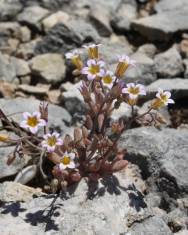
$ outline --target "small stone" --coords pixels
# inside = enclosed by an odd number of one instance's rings
[[[21,42],[26,43],[24,42],[29,42],[31,39],[31,33],[30,29],[26,26],[24,26],[20,28],[20,38]]]
[[[16,76],[25,76],[29,74],[30,74],[30,69],[28,63],[24,60],[14,57],[11,57],[10,60],[14,67],[16,72]]]
[[[188,78],[188,59],[187,59],[183,60],[183,62],[185,67],[185,71],[184,76],[186,78]]]
[[[121,4],[118,9],[117,12],[113,13],[116,15],[112,18],[112,20],[111,22],[114,29],[119,32],[124,33],[130,30],[130,27],[131,21],[136,19],[137,17],[137,6],[132,4]]]
[[[108,9],[103,8],[102,9],[100,5],[93,7],[92,8],[89,15],[90,19],[90,20],[97,30],[100,36],[107,37],[109,37],[112,33],[112,29],[110,23],[110,18],[111,16],[109,11],[108,10]]]
[[[54,26],[59,23],[63,23],[68,21],[70,18],[70,17],[67,13],[62,11],[59,11],[49,16],[42,21],[42,24],[44,28],[44,31],[47,32]]]
[[[39,55],[35,57],[30,61],[31,69],[32,73],[36,74],[42,77],[46,82],[54,84],[61,82],[64,79],[65,75],[65,64],[62,55],[54,53],[49,53],[47,54]]]
[[[156,55],[154,59],[156,70],[158,77],[162,78],[165,77],[165,78],[172,77],[178,77],[184,71],[183,64],[181,57],[176,47],[173,47],[168,50],[162,53]]]
[[[17,18],[19,22],[23,23],[27,25],[29,26],[27,27],[34,27],[36,29],[40,29],[40,23],[44,17],[46,17],[49,13],[50,12],[46,9],[39,6],[32,6],[25,8],[23,12],[19,14]]]
[[[160,41],[164,42],[164,41],[168,42],[177,32],[183,32],[188,30],[188,25],[187,23],[188,19],[187,10],[188,12],[188,7],[185,6],[180,10],[169,11],[156,14],[136,20],[132,20],[131,27],[145,37],[151,41]]]
[[[155,66],[153,59],[148,56],[145,54],[138,52],[134,53],[136,54],[131,55],[131,59],[132,59],[136,60],[137,66],[131,68],[126,71],[125,78],[127,82],[139,82],[142,84],[146,85],[151,83],[154,82],[157,78]]]
[[[6,97],[4,98],[13,97],[16,87],[16,85],[11,83],[0,80],[0,97]]]
[[[61,90],[62,92],[59,98],[60,103],[67,109],[69,113],[73,115],[77,113],[83,115],[83,114],[85,110],[85,106],[82,95],[81,94],[78,88],[81,86],[82,82],[80,82],[75,84],[69,83],[71,82],[67,82],[63,84],[62,83]]]
[[[153,59],[157,51],[157,49],[155,45],[153,44],[145,44],[141,46],[140,46],[137,51],[137,52],[142,53],[148,56],[148,57]]]
[[[16,56],[20,58],[25,58],[23,59],[27,60],[34,56],[35,52],[34,51],[36,46],[39,41],[42,41],[40,40],[42,39],[38,38],[36,39],[35,39],[26,43],[20,44],[18,49],[16,53]]]
[[[31,94],[37,96],[48,96],[48,94],[49,86],[39,86],[37,83],[37,86],[33,86],[24,84],[20,85],[19,85],[16,90],[21,91],[27,94]]]
[[[6,21],[14,19],[18,13],[22,10],[23,7],[19,0],[1,0],[0,3],[0,21]]]
[[[188,3],[187,0],[180,0],[176,1],[166,0],[162,0],[158,2],[155,5],[155,10],[160,13],[162,12],[176,10],[180,10],[184,8],[184,7],[188,7]]]
[[[184,56],[188,58],[188,39],[185,39],[181,41],[180,46],[180,51],[182,54]]]
[[[44,194],[40,188],[32,188],[21,184],[16,182],[5,182],[1,184],[0,185],[0,200],[4,202],[9,202],[14,201],[14,202],[18,201],[27,202],[32,200],[33,196],[40,196],[44,195]]]
[[[4,23],[0,23],[0,35],[11,37],[17,37],[20,33],[20,25],[16,22],[2,22]]]
[[[14,82],[14,79],[16,79],[16,70],[12,63],[11,64],[10,57],[6,55],[4,55],[0,53],[0,80],[1,80],[9,82]]]
[[[74,18],[64,23],[60,23],[54,26],[47,34],[43,39],[42,41],[38,43],[35,49],[36,54],[47,53],[66,53],[66,52],[76,48],[82,46],[84,42],[93,42],[91,41],[99,42],[100,38],[97,31],[96,30],[93,26],[83,19],[79,18]]]

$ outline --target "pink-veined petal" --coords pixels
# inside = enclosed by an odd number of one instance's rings
[[[30,118],[31,116],[32,115],[28,112],[24,112],[23,114],[23,118],[27,120],[29,116]]]

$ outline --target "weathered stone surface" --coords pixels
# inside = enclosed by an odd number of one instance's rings
[[[186,78],[188,78],[188,59],[187,59],[183,60],[183,62],[185,67],[185,71],[184,76]]]
[[[59,23],[63,23],[68,21],[70,19],[70,15],[65,12],[61,11],[59,11],[49,16],[42,21],[42,24],[44,28],[45,32],[47,32],[54,26]]]
[[[23,85],[19,85],[16,90],[18,91],[22,91],[27,94],[38,96],[48,96],[49,86],[33,86],[25,84],[21,84]]]
[[[188,96],[188,80],[186,79],[176,78],[172,78],[174,79],[159,79],[148,86],[146,87],[147,93],[147,99],[150,99],[155,96],[155,95],[158,90],[158,88],[160,88],[164,90],[167,90],[173,93],[172,94],[173,99],[175,99],[184,98]]]
[[[2,21],[11,20],[15,18],[18,13],[22,10],[22,5],[19,0],[1,0],[0,3],[0,20]]]
[[[17,99],[0,99],[0,106],[7,115],[13,113],[18,113],[13,116],[13,117],[16,121],[20,122],[22,119],[22,112],[27,112],[25,111],[32,112],[38,110],[40,102],[39,100],[33,99],[15,98]],[[71,117],[69,113],[64,109],[61,107],[55,105],[49,104],[49,121],[48,123],[51,128],[57,128],[65,133],[67,129],[68,130],[64,123],[64,122],[69,123],[71,122]]]
[[[54,84],[60,82],[64,79],[65,75],[65,67],[64,60],[61,54],[51,53],[46,53],[48,54],[39,55],[35,57],[30,61],[31,69],[32,73],[33,73],[42,77],[46,82]]]
[[[131,23],[132,28],[139,32],[142,35],[152,41],[168,41],[172,38],[175,33],[182,31],[187,31],[188,29],[188,25],[187,23],[188,19],[187,10],[188,12],[188,7],[186,7],[179,10],[169,11],[160,13],[150,16],[146,17],[136,20],[132,21],[132,25]]]
[[[70,50],[80,46],[86,41],[88,42],[91,41],[97,41],[101,40],[97,32],[93,26],[87,22],[82,19],[78,18],[74,18],[63,24],[61,23],[54,26],[43,39],[42,41],[38,43],[35,49],[36,53],[46,53],[51,52],[56,53],[64,53]]]
[[[28,63],[24,60],[14,57],[11,57],[10,60],[15,69],[16,73],[16,76],[24,76],[30,74],[30,69]]]
[[[26,26],[22,26],[20,29],[20,33],[19,38],[21,41],[21,42],[25,43],[23,42],[27,42],[31,40],[31,33],[30,29]]]
[[[42,196],[43,194],[41,189],[37,188],[36,189],[23,185],[19,183],[13,182],[7,182],[5,181],[4,183],[0,184],[0,201],[6,202],[17,201],[25,201],[23,202],[30,201],[33,197],[34,196]]]
[[[119,143],[120,148],[127,148],[127,152],[128,154],[126,158],[132,162],[138,164],[142,170],[143,177],[153,177],[153,184],[157,183],[157,186],[160,192],[166,191],[171,197],[177,198],[180,195],[188,194],[188,183],[186,179],[188,178],[188,130],[182,130],[168,129],[158,130],[154,128],[148,127],[149,128],[143,127],[145,128],[138,128],[126,131],[123,135]]]
[[[157,51],[157,49],[155,45],[154,44],[150,44],[148,43],[149,44],[145,44],[139,47],[137,51],[137,52],[147,55],[148,57],[153,59]]]
[[[101,8],[101,6],[99,5],[94,6],[96,7],[92,7],[92,8],[89,15],[90,19],[90,20],[100,35],[104,37],[109,37],[112,33],[112,29],[110,23],[110,18],[111,16],[109,10],[105,8]]]
[[[67,109],[69,113],[73,115],[77,113],[83,115],[84,111],[85,111],[85,107],[83,98],[79,90],[80,86],[81,86],[82,82],[80,82],[75,84],[69,83],[71,82],[67,82],[61,86],[61,90],[62,92],[59,98],[60,103]]]
[[[145,54],[138,52],[134,53],[136,54],[131,55],[131,58],[135,60],[136,60],[137,66],[134,68],[132,68],[128,69],[125,75],[126,81],[129,82],[133,82],[138,81],[143,84],[149,84],[155,81],[157,78],[155,67],[155,65],[153,59],[149,57]]]
[[[157,74],[158,74],[158,77],[167,77],[165,78],[172,77],[178,77],[184,71],[183,64],[181,57],[178,51],[175,47],[173,47],[168,50],[155,56],[154,60]]]
[[[188,7],[188,1],[184,0],[173,1],[169,0],[162,0],[158,2],[157,2],[155,6],[155,10],[158,12],[170,11],[175,10],[180,10],[186,7]]]
[[[20,25],[16,22],[4,22],[0,23],[0,37],[18,37],[18,36],[20,32]]]
[[[33,6],[25,8],[23,12],[19,14],[17,18],[19,22],[24,23],[30,27],[33,27],[37,29],[40,29],[40,21],[49,14],[49,11],[46,9],[39,6]]]
[[[88,187],[86,180],[83,179],[76,188],[72,187],[67,191],[72,195],[66,199],[57,198],[51,215],[47,218],[48,208],[54,199],[55,198],[46,196],[35,198],[33,200],[25,202],[17,202],[3,203],[0,209],[1,212],[0,217],[1,222],[0,231],[1,234],[25,234],[26,230],[28,235],[38,234],[38,235],[46,233],[56,235],[60,234],[85,235],[92,235],[96,234],[101,235],[118,234],[122,234],[126,232],[128,228],[129,221],[136,222],[140,222],[150,216],[150,211],[147,207],[142,196],[142,192],[136,182],[124,171],[112,177],[104,177],[96,188],[94,184]],[[8,209],[12,207],[15,207],[15,212],[18,216],[12,215]],[[7,227],[7,221],[12,225]]]
[[[117,12],[114,12],[115,16],[112,19],[111,23],[115,30],[119,32],[124,33],[130,30],[130,27],[131,21],[136,19],[137,17],[137,6],[132,4],[121,4],[118,9]]]
[[[9,56],[5,55],[4,55],[0,53],[0,80],[1,80],[9,82],[13,82],[16,78],[16,70],[13,64],[11,63],[10,58]]]
[[[154,234],[161,235],[171,235],[173,234],[167,225],[160,217],[155,216],[150,218],[149,218],[144,221],[141,223],[135,223],[131,229],[129,234],[128,232],[127,235],[143,235],[141,234],[148,235]]]
[[[27,60],[34,56],[35,52],[34,53],[36,45],[42,40],[39,38],[36,39],[32,40],[26,43],[20,44],[20,45],[16,53],[17,56],[23,58]]]

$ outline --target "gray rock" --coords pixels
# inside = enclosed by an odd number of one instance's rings
[[[62,56],[62,55],[54,53],[47,53],[49,54],[38,55],[31,60],[30,63],[32,73],[37,75],[43,78],[46,82],[54,84],[61,82],[64,79],[65,75],[65,67],[64,60]]]
[[[20,29],[20,34],[19,39],[22,41],[20,42],[26,43],[24,42],[29,42],[31,39],[31,33],[30,29],[26,26],[22,26]]]
[[[42,40],[39,38],[32,40],[26,43],[20,44],[18,50],[16,51],[16,55],[21,58],[23,58],[27,60],[34,56],[35,54],[35,49],[36,45]]]
[[[49,13],[50,12],[46,9],[39,6],[33,6],[25,8],[23,12],[19,14],[17,18],[19,22],[23,23],[27,25],[36,29],[40,29],[40,23],[44,17],[46,17]]]
[[[138,52],[134,53],[136,54],[131,55],[131,59],[137,60],[136,61],[137,65],[135,68],[131,68],[126,71],[125,78],[127,82],[139,82],[142,84],[146,85],[151,83],[155,81],[157,78],[155,67],[155,65],[153,59],[149,57],[145,54]]]
[[[187,227],[187,218],[188,220],[187,216],[186,211],[181,210],[178,208],[175,209],[169,213],[167,215],[167,219],[169,226],[173,232],[174,232],[188,228]]]
[[[188,7],[185,7],[180,10],[169,11],[156,14],[136,20],[132,21],[131,25],[133,29],[137,31],[142,35],[152,41],[168,41],[172,38],[175,33],[182,31],[180,32],[187,31],[188,29],[188,25],[187,23],[188,19],[187,10],[188,12]]]
[[[28,63],[24,60],[14,57],[11,57],[10,60],[14,67],[16,72],[16,76],[20,77],[21,76],[25,76],[29,74],[30,74],[30,69]]]
[[[30,201],[32,200],[33,196],[40,196],[45,195],[41,192],[43,191],[39,188],[32,188],[21,184],[16,182],[6,182],[6,181],[1,184],[0,185],[0,200],[4,202],[19,201],[25,202]]]
[[[131,4],[121,4],[118,9],[116,13],[115,11],[114,14],[115,14],[111,21],[112,25],[116,31],[123,33],[124,33],[130,30],[130,27],[131,21],[136,19],[137,17],[137,9],[135,4],[135,6]]]
[[[89,189],[85,179],[78,184],[76,188],[74,186],[67,190],[71,195],[66,199],[63,200],[58,197],[54,205],[54,210],[50,217],[50,220],[45,219],[48,212],[48,208],[54,199],[53,197],[40,197],[24,202],[20,202],[16,201],[8,203],[2,203],[0,210],[0,218],[1,222],[0,231],[1,234],[10,234],[14,235],[19,233],[21,235],[25,234],[32,235],[36,234],[41,235],[45,233],[50,235],[56,235],[60,234],[69,235],[92,235],[96,234],[101,235],[118,234],[122,234],[126,232],[128,228],[129,220],[133,222],[140,222],[150,216],[150,210],[145,207],[144,199],[141,195],[139,187],[137,187],[135,183],[135,189],[132,185],[134,180],[128,176],[125,171],[115,174],[115,177],[106,177],[100,181],[97,188],[91,184]],[[7,209],[12,207],[19,207],[19,211],[15,211],[19,215],[13,217],[10,213],[6,213]],[[7,220],[12,225],[7,227]],[[45,231],[45,227],[50,229],[46,232]],[[136,202],[134,201],[136,196],[137,198]],[[46,222],[50,224],[45,224]]]
[[[167,90],[171,92],[172,92],[172,98],[176,100],[177,99],[184,98],[188,96],[188,80],[186,79],[176,78],[172,78],[174,79],[159,79],[148,86],[146,88],[147,94],[146,98],[149,99],[153,98],[155,95],[159,87],[160,88],[164,90]]]
[[[149,218],[144,221],[141,223],[135,223],[131,229],[129,234],[128,232],[127,235],[149,235],[153,234],[160,235],[171,235],[173,234],[167,225],[160,217],[155,216],[150,218]]]
[[[160,192],[166,192],[172,197],[176,198],[181,195],[186,195],[188,192],[188,183],[186,179],[188,178],[188,130],[183,130],[169,129],[167,128],[160,131],[154,128],[148,127],[149,128],[143,127],[145,128],[138,128],[126,131],[122,136],[119,143],[120,148],[126,148],[128,153],[126,157],[130,161],[139,165],[142,170],[142,175],[146,178],[150,176],[151,184],[155,185],[156,183]]]
[[[155,45],[153,44],[145,44],[141,46],[140,46],[137,51],[137,52],[142,53],[148,56],[148,57],[153,59],[157,51],[157,49]]]
[[[59,11],[45,18],[42,22],[42,24],[44,28],[45,32],[47,32],[54,26],[59,23],[63,23],[68,21],[70,19],[70,15],[65,12],[61,11]]]
[[[12,118],[18,122],[22,121],[22,113],[27,111],[29,112],[33,112],[39,109],[39,107],[40,101],[35,99],[34,99],[15,98],[17,99],[0,99],[0,106],[7,115],[9,114],[16,113]],[[48,123],[50,128],[56,128],[64,132],[68,131],[68,127],[64,125],[66,124],[65,123],[69,124],[71,121],[71,117],[69,113],[63,108],[56,105],[50,104],[49,105],[49,121]]]
[[[18,37],[18,36],[20,33],[20,25],[16,22],[2,22],[4,23],[0,23],[0,37]]]
[[[22,5],[19,0],[1,0],[0,3],[0,20],[3,21],[11,20],[15,18],[18,13],[22,10]]]
[[[75,19],[75,18],[63,24],[61,23],[54,26],[43,39],[42,41],[38,43],[35,49],[35,51],[37,54],[53,52],[54,53],[64,53],[70,50],[80,46],[86,41],[101,41],[98,39],[100,39],[98,34],[94,27],[90,24],[82,19]]]
[[[48,96],[49,86],[32,86],[25,84],[21,84],[23,85],[19,85],[16,89],[17,91],[21,91],[27,94],[31,95],[35,95],[37,98],[37,96],[41,97]]]
[[[62,92],[59,98],[61,105],[66,108],[71,115],[77,114],[82,115],[85,111],[85,106],[83,98],[78,88],[81,86],[82,82],[80,82],[75,84],[69,83],[71,82],[67,82],[63,84],[62,83],[61,90]]]
[[[1,80],[9,82],[13,82],[16,78],[16,70],[13,64],[11,63],[10,58],[9,56],[5,55],[4,55],[0,53],[0,80]]]
[[[91,23],[92,23],[98,32],[100,36],[107,37],[109,37],[112,33],[112,29],[110,23],[110,18],[111,16],[109,10],[105,8],[101,8],[101,5],[96,5],[98,6],[92,7],[92,8],[89,15]]]
[[[185,67],[185,71],[184,76],[186,78],[188,78],[188,59],[187,59],[183,60],[183,62]]]
[[[176,1],[166,0],[162,0],[158,2],[157,2],[155,6],[155,10],[158,12],[170,11],[175,10],[180,10],[186,7],[188,7],[188,3],[187,0],[180,0]]]
[[[167,77],[165,78],[172,77],[178,77],[184,71],[183,64],[181,57],[178,51],[175,47],[173,47],[168,50],[155,56],[154,60],[157,74],[158,74],[158,77]]]

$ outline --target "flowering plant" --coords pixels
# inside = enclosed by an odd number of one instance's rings
[[[70,59],[75,67],[73,73],[82,79],[82,84],[79,89],[85,103],[86,107],[85,121],[82,127],[75,127],[73,136],[67,135],[62,139],[58,133],[48,131],[48,105],[43,102],[39,108],[39,112],[35,111],[33,114],[27,113],[23,113],[23,120],[19,123],[9,120],[2,110],[0,110],[0,118],[4,129],[12,131],[19,137],[16,140],[10,137],[0,136],[0,141],[13,144],[15,145],[15,152],[7,159],[10,165],[17,156],[23,157],[25,152],[33,156],[32,162],[38,166],[39,171],[49,185],[52,185],[51,182],[55,182],[57,191],[62,186],[64,187],[80,180],[81,178],[85,177],[95,181],[107,174],[112,174],[123,169],[127,166],[128,162],[124,159],[126,150],[118,150],[118,141],[124,131],[137,123],[137,125],[157,125],[164,123],[164,119],[155,111],[162,107],[174,102],[170,97],[170,92],[159,89],[155,99],[151,103],[145,113],[138,115],[137,111],[135,108],[138,103],[139,96],[146,96],[146,91],[143,85],[134,83],[126,83],[124,77],[127,69],[135,66],[136,62],[124,55],[118,58],[117,64],[115,72],[110,71],[106,64],[102,59],[99,52],[99,45],[92,44],[85,47],[88,52],[88,60],[84,63],[78,50],[73,51],[66,54],[67,59]],[[124,102],[131,106],[132,116],[128,121],[121,118],[118,120],[111,120],[111,116],[114,110],[119,108],[120,104]],[[44,161],[46,165],[49,161],[50,174],[47,174],[44,169]],[[43,128],[43,134],[38,130]]]

